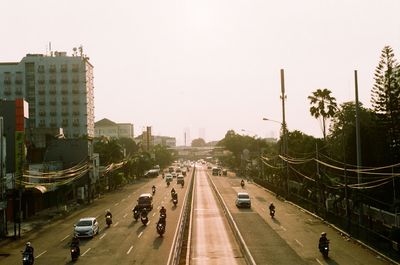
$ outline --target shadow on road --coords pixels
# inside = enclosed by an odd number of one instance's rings
[[[332,259],[328,257],[329,258],[327,258],[323,260],[327,263],[325,264],[332,265],[339,265],[337,262]]]
[[[133,219],[129,225],[128,224],[128,228],[131,228],[132,227],[140,221],[138,220]]]
[[[153,242],[153,249],[159,249],[159,248],[161,245],[164,239],[164,237],[162,237],[158,236]]]
[[[274,223],[278,225],[282,224],[278,221],[280,220],[278,220],[274,217],[275,218],[271,218]]]
[[[141,227],[140,225],[136,231],[137,236],[138,235],[145,230],[147,226],[141,225]]]

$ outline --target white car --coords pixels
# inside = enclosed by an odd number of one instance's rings
[[[238,194],[237,192],[236,205],[238,208],[243,207],[251,208],[251,200],[249,194],[245,192],[239,192]]]
[[[93,238],[93,236],[99,233],[99,226],[98,222],[95,217],[88,217],[86,218],[81,218],[78,223],[74,225],[74,235],[78,237],[89,237]]]

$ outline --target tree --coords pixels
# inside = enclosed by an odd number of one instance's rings
[[[337,106],[335,97],[331,96],[331,91],[325,88],[324,90],[318,89],[316,91],[312,92],[312,96],[308,96],[311,105],[310,110],[311,115],[317,119],[322,117],[323,135],[325,141],[326,139],[326,123],[327,119],[333,117],[337,109]]]
[[[375,82],[371,92],[371,100],[372,106],[379,118],[380,124],[387,132],[388,145],[391,147],[393,157],[397,160],[399,159],[400,145],[400,67],[395,58],[393,50],[390,46],[385,46],[381,53],[380,60],[376,68],[374,76]]]
[[[126,152],[126,156],[130,156],[133,155],[138,152],[139,148],[135,141],[133,139],[129,138],[119,138],[117,141],[125,151]]]
[[[197,138],[197,139],[192,140],[191,146],[194,147],[204,147],[206,144],[205,140],[201,138]]]
[[[100,140],[95,142],[94,145],[94,151],[95,153],[99,153],[100,163],[101,165],[105,166],[111,163],[118,162],[120,162],[123,158],[123,152],[121,147],[117,141],[117,140],[113,139],[109,140],[105,138],[101,138]]]
[[[162,168],[166,167],[166,166],[171,164],[174,160],[174,158],[171,151],[169,150],[164,146],[160,145],[156,145],[155,147],[154,145],[155,163],[157,164]]]

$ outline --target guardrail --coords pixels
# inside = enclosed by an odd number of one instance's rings
[[[215,185],[211,177],[207,174],[207,175],[209,179],[212,184],[212,187],[215,192],[220,203],[227,218],[229,224],[233,232],[246,261],[247,265],[256,265],[256,263],[247,246],[230,212],[229,211],[227,206],[221,195]]]
[[[170,253],[168,258],[167,265],[179,265],[182,248],[182,245],[184,238],[185,227],[190,219],[192,202],[191,204],[192,199],[193,187],[195,171],[196,167],[194,165],[193,167],[192,177],[189,184],[189,189],[185,196],[184,200],[184,204],[182,208],[180,216],[178,221],[178,225],[176,229],[171,249]]]

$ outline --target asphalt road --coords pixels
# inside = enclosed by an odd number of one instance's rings
[[[195,172],[194,193],[193,213],[192,232],[190,259],[190,264],[200,265],[201,264],[215,264],[224,265],[245,264],[244,259],[236,242],[231,232],[230,228],[211,187],[206,174],[206,170],[202,167],[197,167]]]
[[[349,264],[354,265],[383,265],[392,264],[375,253],[363,247],[351,239],[345,237],[327,224],[310,214],[287,202],[276,199],[272,194],[259,186],[251,183],[246,183],[243,190],[240,185],[240,179],[235,177],[217,176],[211,176],[229,209],[251,253],[257,264],[284,265],[290,264],[335,265],[341,264],[345,265]],[[252,205],[251,209],[238,209],[235,205],[236,192],[244,191],[249,193],[252,201]],[[317,248],[320,234],[323,231],[327,232],[330,243],[329,259],[324,259]],[[276,216],[272,219],[269,215],[268,204],[272,201],[276,207]]]
[[[173,186],[178,193],[178,199],[183,199],[188,185],[183,188],[174,181],[168,188],[163,179],[160,177],[135,184],[128,185],[119,191],[107,194],[102,198],[96,200],[90,205],[76,212],[62,220],[57,221],[27,235],[23,242],[30,241],[35,249],[35,264],[55,265],[62,264],[72,264],[70,260],[69,245],[73,232],[73,225],[82,217],[97,217],[100,225],[100,233],[92,239],[81,239],[81,255],[76,263],[87,264],[104,264],[108,265],[121,264],[166,264],[169,257],[178,219],[181,212],[182,201],[178,201],[176,208],[172,203],[170,191]],[[150,193],[153,183],[157,189],[153,199],[154,208],[149,214],[150,223],[145,227],[139,220],[135,221],[132,216],[132,210],[140,193]],[[2,252],[10,253],[10,256],[0,260],[0,264],[21,264],[21,251],[24,246],[22,241],[10,244],[2,248]],[[162,204],[167,210],[167,223],[166,232],[162,238],[157,234],[155,226],[159,216],[159,209]],[[104,215],[106,209],[110,209],[113,215],[113,223],[110,228],[106,228]],[[185,183],[189,183],[191,171],[185,179]]]

